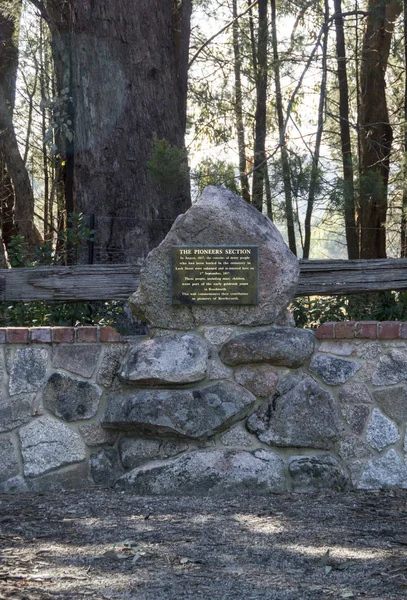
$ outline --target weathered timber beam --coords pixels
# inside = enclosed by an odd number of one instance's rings
[[[69,267],[50,266],[42,267],[4,269],[0,270],[0,301],[68,301],[125,300],[138,288],[140,267],[136,265],[118,264],[116,265],[80,265]],[[373,291],[396,290],[407,290],[407,259],[379,259],[377,260],[320,260],[300,261],[300,278],[295,296],[320,295],[338,295]]]
[[[54,266],[5,269],[0,270],[0,301],[33,301],[37,300],[52,301],[86,301],[125,300],[138,288],[140,267],[136,265],[119,264],[121,265],[80,265],[68,267]]]
[[[393,290],[398,291],[407,289],[407,259],[378,259],[374,260],[320,260],[300,261],[300,278],[295,296],[316,295],[337,295],[363,292]]]

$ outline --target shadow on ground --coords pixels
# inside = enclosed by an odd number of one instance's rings
[[[0,496],[0,598],[10,600],[58,600],[87,598],[101,600],[168,600],[183,599],[238,600],[315,600],[333,598],[379,600],[399,600],[407,596],[407,491],[360,492],[343,494],[285,495],[251,498],[246,495],[226,500],[203,498],[150,498],[126,495],[110,491],[89,491],[11,496]]]

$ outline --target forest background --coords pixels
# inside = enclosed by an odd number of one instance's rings
[[[298,258],[378,258],[407,256],[407,82],[407,0],[193,0],[0,0],[0,216],[2,265],[14,267],[47,264],[142,262],[148,252],[163,239],[178,214],[183,213],[206,184],[225,185],[273,219]],[[373,310],[405,318],[404,295],[386,294],[384,298],[338,298],[335,302],[315,300],[297,305],[300,323],[305,311],[314,311],[315,321],[362,310],[361,318],[374,317]],[[61,323],[101,318],[96,307],[60,306],[58,310],[34,306],[6,307],[4,322],[45,323]],[[114,306],[101,310],[110,319]]]

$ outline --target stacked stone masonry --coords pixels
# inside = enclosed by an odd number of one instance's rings
[[[407,488],[407,337],[404,323],[327,323],[314,332],[289,327],[267,326],[201,326],[186,332],[152,328],[149,337],[122,339],[113,328],[0,328],[0,491],[7,493],[62,490],[88,486],[109,486],[139,494],[205,494],[228,495],[246,490],[250,494],[278,493],[288,490],[303,492],[322,489],[377,489],[389,487]]]

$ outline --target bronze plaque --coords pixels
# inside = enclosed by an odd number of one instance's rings
[[[172,305],[217,305],[221,306],[234,305],[258,305],[258,246],[173,246],[172,251]]]

